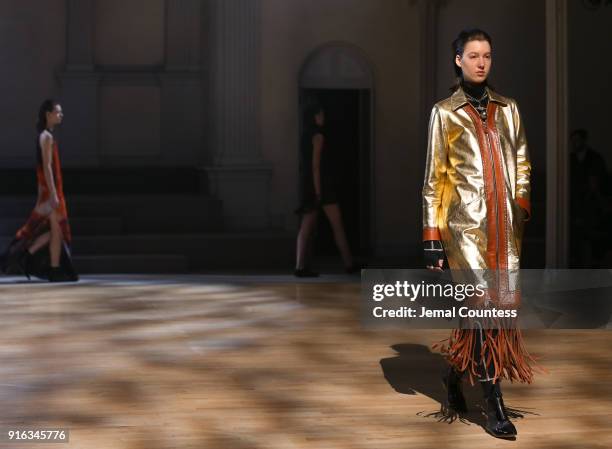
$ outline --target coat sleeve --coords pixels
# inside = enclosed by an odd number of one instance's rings
[[[531,217],[531,204],[530,200],[531,186],[530,182],[531,170],[531,165],[524,126],[516,102],[513,105],[513,119],[515,127],[516,137],[516,164],[517,170],[516,177],[515,198],[520,207],[524,209],[527,213],[526,221]]]
[[[424,182],[422,191],[423,205],[423,241],[430,240],[441,240],[440,232],[438,226],[438,216],[441,205],[442,196],[446,180],[447,161],[448,157],[448,151],[446,135],[438,107],[434,106],[430,117]]]

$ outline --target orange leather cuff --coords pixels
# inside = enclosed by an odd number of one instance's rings
[[[524,209],[527,213],[527,217],[526,217],[525,221],[528,221],[531,217],[531,205],[530,201],[524,198],[520,197],[516,200],[520,207]]]
[[[434,240],[441,240],[441,236],[438,228],[434,228],[428,227],[423,229],[423,241]]]

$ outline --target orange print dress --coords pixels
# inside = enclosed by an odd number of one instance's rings
[[[38,237],[50,231],[50,224],[49,217],[53,210],[51,203],[51,197],[44,172],[40,144],[37,144],[37,165],[36,169],[38,192],[36,205],[25,223],[16,233],[15,237],[0,260],[2,270],[7,274],[30,274],[47,279],[50,265],[48,247],[44,247],[28,258],[28,268],[26,273],[23,264],[27,249],[35,242]],[[59,217],[59,222],[63,238],[60,262],[60,268],[67,273],[74,275],[75,271],[72,261],[70,247],[72,238],[63,187],[63,180],[57,141],[54,138],[52,154],[52,172],[59,205],[55,210]]]

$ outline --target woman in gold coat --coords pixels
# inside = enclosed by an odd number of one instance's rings
[[[431,113],[423,194],[423,238],[427,269],[442,271],[445,255],[451,270],[489,270],[496,272],[519,269],[523,224],[530,216],[530,164],[525,132],[516,102],[493,91],[487,84],[491,63],[491,38],[485,31],[474,29],[461,32],[453,43],[454,65],[458,80],[451,96],[437,103]],[[445,379],[450,407],[460,412],[467,409],[461,389],[461,378],[466,371],[472,381],[476,377],[482,384],[488,408],[486,430],[496,437],[511,438],[516,437],[516,429],[507,416],[501,395],[500,382],[502,378],[527,382],[532,380],[531,358],[525,348],[519,329],[486,329],[479,325],[474,329],[455,329],[443,349],[451,368]]]

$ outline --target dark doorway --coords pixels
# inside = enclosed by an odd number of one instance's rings
[[[305,104],[315,101],[321,104],[325,111],[325,126],[326,142],[325,151],[334,152],[335,171],[337,178],[337,193],[347,236],[351,249],[356,256],[366,257],[370,252],[370,133],[371,97],[369,89],[300,89],[300,106],[302,111]],[[315,254],[328,256],[335,255],[339,257],[329,223],[322,212],[319,217],[318,229],[314,248]]]

